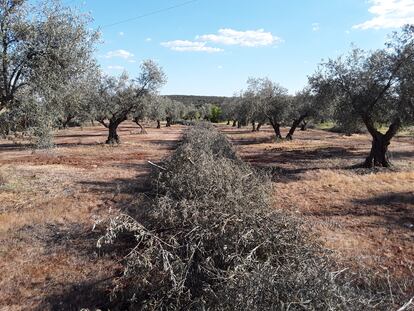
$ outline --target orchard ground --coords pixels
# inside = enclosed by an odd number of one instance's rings
[[[128,122],[120,126],[121,145],[117,147],[104,145],[108,131],[101,126],[77,128],[59,131],[56,136],[57,148],[47,151],[33,151],[8,140],[0,140],[0,305],[0,310],[54,309],[64,310],[97,306],[107,299],[111,278],[121,271],[120,259],[95,247],[97,238],[102,234],[99,221],[141,205],[149,188],[147,176],[152,166],[147,161],[159,162],[175,148],[185,128],[177,125],[167,128],[155,129],[153,124],[147,128],[148,135],[140,135],[136,125]],[[390,147],[394,169],[371,171],[352,168],[354,164],[361,163],[370,150],[370,138],[366,135],[345,136],[322,130],[297,131],[293,141],[274,143],[272,130],[265,126],[259,133],[252,133],[249,127],[239,129],[219,124],[220,130],[227,134],[244,160],[271,173],[274,181],[275,207],[299,216],[325,247],[333,250],[333,256],[343,266],[353,269],[370,268],[379,273],[401,279],[414,277],[414,140],[412,136],[401,136],[394,139]]]

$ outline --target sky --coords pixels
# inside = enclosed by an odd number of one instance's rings
[[[407,23],[414,23],[414,0],[225,0],[64,0],[66,4],[90,14],[93,18],[92,27],[101,30],[101,42],[97,47],[96,56],[104,72],[111,75],[118,75],[126,70],[132,77],[138,75],[140,62],[148,58],[158,62],[167,75],[168,81],[160,94],[176,94],[229,96],[245,87],[248,77],[268,77],[286,87],[292,94],[306,85],[308,75],[312,74],[323,59],[334,58],[350,50],[352,44],[368,50],[382,47],[388,35]]]

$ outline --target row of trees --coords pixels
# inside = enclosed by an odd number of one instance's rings
[[[44,0],[43,4],[31,5],[27,0],[0,0],[0,134],[7,134],[13,132],[25,132],[36,138],[38,147],[47,147],[52,144],[53,130],[57,128],[64,128],[72,124],[81,124],[88,121],[97,121],[109,129],[107,143],[120,143],[117,131],[118,126],[127,119],[134,120],[144,133],[142,120],[155,120],[159,128],[161,120],[166,120],[169,127],[176,119],[207,119],[211,113],[212,107],[208,105],[204,106],[185,105],[175,100],[158,95],[158,90],[166,83],[166,76],[161,67],[151,60],[144,61],[141,65],[139,76],[132,80],[126,72],[117,78],[103,75],[93,55],[99,38],[99,32],[89,30],[90,17],[62,5],[59,0]]]
[[[328,119],[334,120],[347,132],[351,133],[360,126],[365,126],[372,138],[372,145],[370,153],[364,163],[365,167],[381,166],[386,167],[390,166],[387,154],[388,147],[392,139],[402,127],[414,123],[414,25],[407,25],[399,32],[394,32],[383,49],[372,51],[365,51],[354,47],[347,55],[321,63],[315,73],[309,77],[309,84],[294,96],[288,94],[287,89],[267,78],[250,78],[247,82],[247,88],[223,104],[223,117],[241,125],[251,122],[254,130],[258,130],[262,124],[269,123],[273,128],[277,139],[283,139],[280,129],[281,125],[290,125],[290,129],[285,138],[292,139],[296,128],[311,118],[315,120]]]
[[[146,133],[141,121],[148,120],[157,121],[157,128],[161,128],[161,120],[166,120],[166,126],[169,127],[177,120],[186,120],[209,119],[212,111],[214,111],[209,105],[198,107],[198,108],[193,105],[185,105],[182,103],[165,96],[159,96],[157,93],[159,89],[166,81],[166,77],[162,69],[154,61],[149,60],[142,62],[140,74],[137,79],[131,79],[126,72],[119,77],[103,77],[97,89],[96,95],[91,97],[93,106],[90,112],[90,117],[96,120],[109,130],[107,144],[121,143],[117,133],[117,129],[120,124],[128,119],[132,119],[141,129],[142,133]]]
[[[310,118],[323,118],[325,112],[321,109],[317,109],[317,102],[312,96],[309,89],[305,89],[294,96],[289,95],[287,89],[267,78],[249,78],[247,82],[247,91],[242,91],[231,99],[223,103],[222,108],[222,117],[229,121],[233,121],[233,126],[241,126],[251,122],[253,131],[259,131],[263,124],[269,123],[274,130],[276,139],[282,139],[281,126],[291,124],[291,128],[284,138],[289,140],[293,139],[293,135],[298,126],[305,127]]]

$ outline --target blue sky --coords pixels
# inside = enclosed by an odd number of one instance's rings
[[[414,23],[414,0],[244,0],[198,0],[191,2],[184,0],[85,0],[66,0],[67,4],[78,7],[81,11],[90,13],[94,19],[93,26],[101,28],[103,42],[98,47],[96,55],[104,72],[117,76],[125,69],[133,76],[137,74],[140,62],[149,58],[156,60],[164,69],[168,77],[168,82],[161,91],[162,94],[230,95],[244,87],[248,76],[261,77],[266,76],[288,88],[292,94],[306,85],[307,75],[312,74],[321,60],[337,56],[349,50],[351,43],[368,50],[382,47],[387,35],[405,23]],[[119,24],[114,23],[178,5],[187,4],[168,10]]]

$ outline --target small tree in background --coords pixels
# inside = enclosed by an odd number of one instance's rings
[[[271,125],[275,133],[276,139],[282,139],[282,136],[280,128],[283,123],[287,121],[292,104],[292,98],[287,94],[287,89],[274,82],[267,78],[249,78],[248,83],[248,90],[256,100],[257,102],[257,110],[260,115],[265,116]]]
[[[97,120],[109,129],[107,144],[120,144],[120,139],[117,133],[118,126],[141,109],[144,104],[145,97],[157,92],[160,87],[165,83],[166,79],[165,75],[161,68],[152,60],[147,60],[142,63],[139,77],[135,80],[131,80],[126,73],[122,74],[119,78],[104,78],[100,88],[100,102]],[[110,121],[107,124],[106,120]]]
[[[329,108],[330,102],[326,100],[323,96],[319,96],[316,94],[312,93],[311,88],[307,86],[296,94],[291,100],[291,105],[288,113],[287,120],[293,120],[290,128],[288,133],[285,138],[288,140],[292,140],[295,132],[298,126],[301,126],[301,130],[305,130],[307,124],[312,117],[312,119],[331,118],[333,114]]]
[[[218,123],[221,116],[221,109],[220,107],[216,105],[212,105],[211,107],[209,119],[210,119],[210,122],[214,123]]]
[[[182,119],[185,114],[185,107],[181,102],[174,100],[171,99],[167,97],[164,97],[164,103],[166,118],[166,127],[170,127],[177,119]]]
[[[165,99],[164,97],[158,96],[153,96],[152,99],[149,104],[148,111],[148,118],[157,122],[157,129],[161,128],[161,120],[163,120],[166,118]]]

